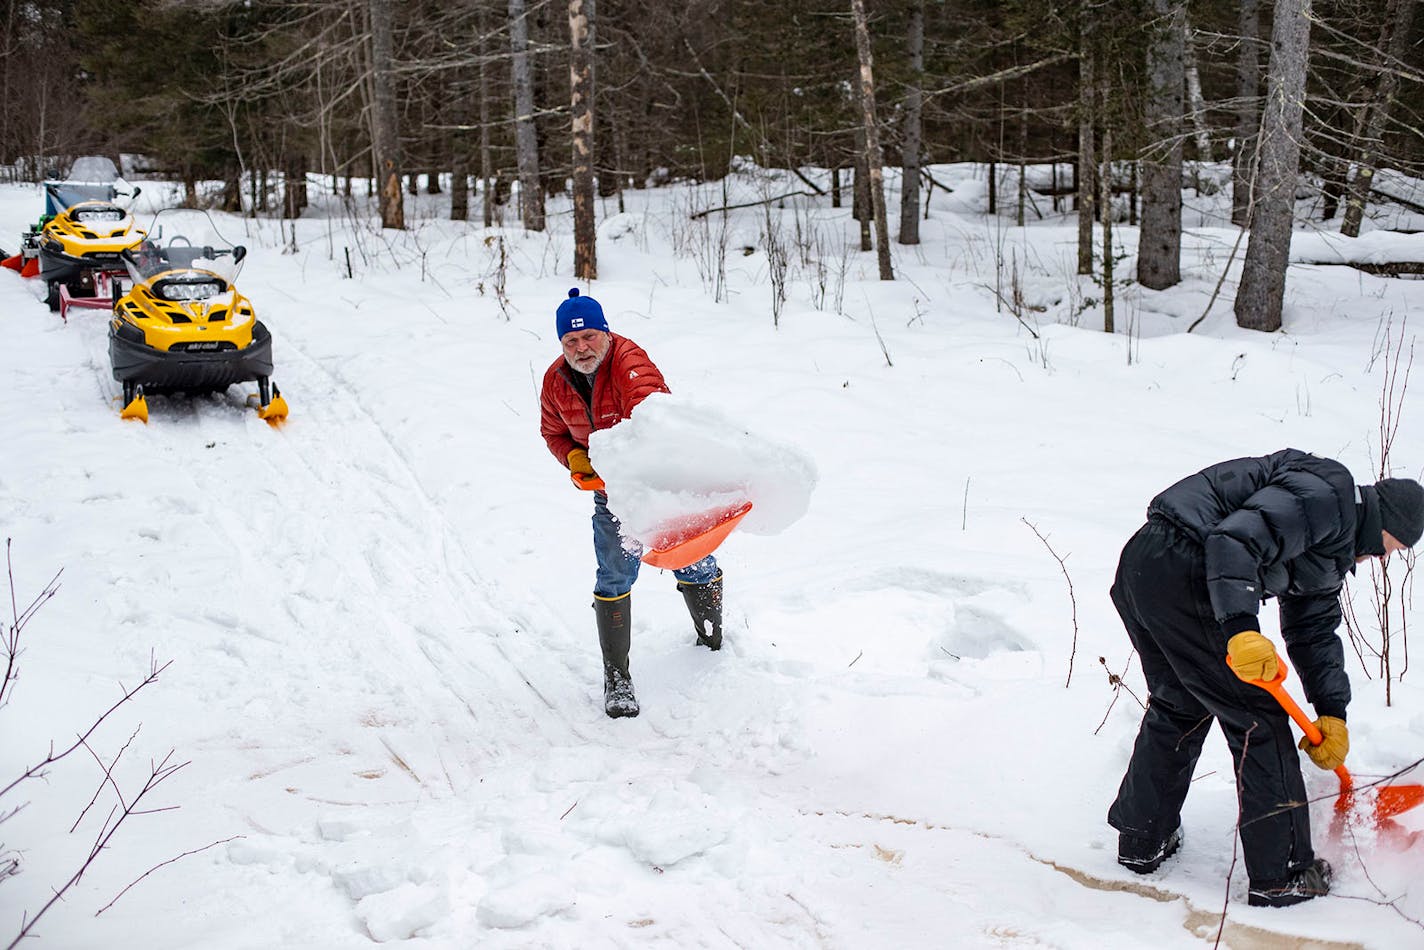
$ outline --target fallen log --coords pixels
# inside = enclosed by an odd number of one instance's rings
[[[1333,260],[1328,261],[1315,260],[1311,261],[1293,261],[1294,264],[1304,264],[1314,266],[1348,266],[1375,276],[1393,277],[1424,276],[1424,261],[1369,262],[1359,261]]]

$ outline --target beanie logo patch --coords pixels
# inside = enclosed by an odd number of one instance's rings
[[[584,327],[584,317],[573,317],[570,322],[570,329],[580,329]]]

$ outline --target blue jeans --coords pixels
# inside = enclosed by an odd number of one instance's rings
[[[625,550],[618,528],[619,523],[607,508],[607,494],[600,491],[594,493],[594,512],[592,520],[597,569],[594,595],[603,598],[617,598],[630,592],[638,576],[641,564],[639,547],[634,544],[634,553]],[[706,584],[718,575],[718,567],[714,557],[708,556],[684,568],[674,571],[674,576],[678,581],[690,584]]]

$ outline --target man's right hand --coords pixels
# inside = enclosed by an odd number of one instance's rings
[[[1275,679],[1279,670],[1277,655],[1273,644],[1259,632],[1248,630],[1234,635],[1228,642],[1228,654],[1231,660],[1231,668],[1237,677],[1247,682],[1256,680],[1268,682]]]
[[[592,466],[589,455],[587,450],[581,447],[576,447],[567,453],[567,461],[570,472],[577,475],[596,476],[596,472]]]

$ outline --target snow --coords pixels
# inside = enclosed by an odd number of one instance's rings
[[[590,459],[606,483],[611,511],[619,518],[624,539],[649,545],[665,522],[751,501],[754,507],[737,527],[740,531],[765,535],[778,535],[806,513],[816,480],[815,462],[801,450],[787,444],[779,444],[749,431],[711,405],[700,405],[673,394],[652,393],[634,411],[629,419],[611,428],[593,433],[590,439]]]
[[[627,517],[655,519],[658,507],[746,492],[756,507],[717,553],[726,575],[726,648],[700,650],[671,576],[647,568],[635,590],[632,671],[643,715],[615,722],[602,715],[587,493],[577,491],[538,437],[538,378],[558,352],[552,312],[572,284],[569,207],[553,202],[548,235],[449,222],[439,195],[409,198],[409,231],[377,233],[329,196],[294,224],[213,214],[224,236],[250,248],[239,286],[274,333],[278,382],[293,413],[280,431],[256,419],[247,385],[208,399],[151,399],[149,425],[120,421],[101,312],[48,313],[36,284],[1,270],[0,516],[21,607],[62,567],[59,592],[26,626],[16,692],[0,713],[0,783],[69,742],[156,665],[171,663],[71,756],[6,796],[0,851],[19,852],[22,873],[0,883],[7,940],[78,867],[113,804],[95,755],[130,797],[169,750],[181,764],[132,817],[36,931],[54,947],[809,947],[1159,947],[1243,946],[1424,947],[1418,859],[1368,828],[1331,826],[1334,777],[1307,766],[1317,848],[1338,871],[1334,895],[1287,910],[1249,908],[1233,833],[1235,795],[1225,743],[1213,732],[1185,809],[1185,846],[1157,874],[1140,879],[1115,865],[1115,834],[1104,822],[1138,725],[1141,676],[1106,594],[1118,554],[1156,491],[1211,462],[1293,446],[1339,458],[1372,482],[1390,345],[1410,347],[1422,286],[1341,267],[1293,266],[1282,333],[1236,329],[1230,299],[1245,244],[1213,301],[1237,234],[1226,225],[1227,196],[1188,193],[1182,284],[1163,293],[1117,286],[1118,334],[1102,334],[1101,287],[1075,274],[1075,223],[1039,195],[1024,228],[984,213],[984,169],[941,165],[918,247],[893,247],[897,281],[883,284],[848,212],[806,195],[691,221],[689,212],[805,188],[748,165],[726,183],[669,186],[601,204],[598,298],[614,328],[650,352],[674,390],[591,447]],[[1368,781],[1420,758],[1424,704],[1413,671],[1390,686],[1350,648],[1352,771]],[[1418,259],[1410,214],[1389,205],[1357,248],[1371,260]],[[1403,403],[1391,474],[1420,477],[1424,390],[1394,383]],[[0,186],[0,235],[17,235],[43,207],[37,187]],[[789,248],[788,296],[774,323],[767,236]],[[1303,228],[1294,257],[1356,253],[1356,245]],[[181,187],[144,182],[138,219],[181,197]],[[1363,573],[1355,609],[1371,617]]]

